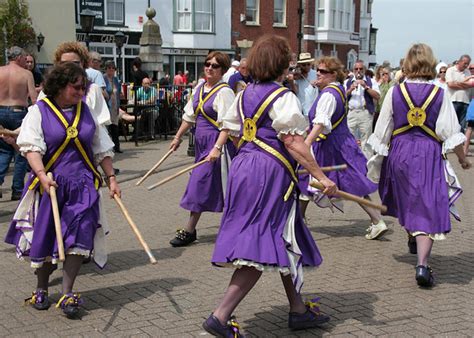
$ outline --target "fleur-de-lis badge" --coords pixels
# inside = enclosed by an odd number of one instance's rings
[[[243,139],[248,142],[252,142],[255,139],[257,131],[257,127],[253,119],[247,118],[244,120],[243,129]]]
[[[410,125],[413,126],[423,126],[424,123],[426,119],[426,113],[423,109],[418,107],[413,107],[415,108],[410,109],[407,114],[407,119]]]
[[[66,129],[66,133],[68,138],[72,139],[76,138],[78,134],[78,129],[73,126],[71,126]]]

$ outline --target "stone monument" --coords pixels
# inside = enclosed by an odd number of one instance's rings
[[[163,66],[162,41],[159,24],[152,19],[156,16],[156,11],[152,8],[147,8],[146,13],[148,18],[147,22],[143,26],[143,31],[139,41],[140,47],[139,56],[142,61],[142,70],[146,72],[155,79],[160,79],[163,75]]]

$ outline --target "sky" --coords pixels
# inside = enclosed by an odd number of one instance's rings
[[[404,57],[410,46],[415,43],[426,43],[432,48],[436,58],[449,64],[463,54],[469,54],[474,61],[474,0],[374,0],[372,7],[372,25],[378,29],[376,52],[378,65],[387,59],[393,67],[398,66],[400,58]]]

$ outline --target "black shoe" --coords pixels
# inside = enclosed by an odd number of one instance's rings
[[[56,308],[61,308],[63,312],[67,317],[67,318],[72,319],[76,317],[80,310],[79,306],[83,304],[83,300],[81,298],[80,294],[77,294],[69,293],[62,296],[56,305]]]
[[[29,304],[30,305],[34,308],[38,310],[45,310],[49,308],[50,304],[48,298],[48,291],[44,290],[38,290],[33,292],[31,297],[26,299],[25,300],[25,304]]]
[[[114,174],[117,175],[120,173],[120,170],[116,168],[114,168]]]
[[[416,280],[418,285],[422,287],[432,287],[434,284],[434,279],[432,275],[432,269],[428,266],[418,265],[420,266],[416,266]]]
[[[320,298],[318,297],[305,303],[307,310],[305,313],[300,313],[290,312],[289,315],[288,325],[290,329],[297,330],[319,327],[322,324],[329,322],[330,318],[329,316],[321,312],[319,308],[319,302]]]
[[[20,191],[13,191],[11,196],[11,200],[13,201],[17,201],[21,199],[22,195],[22,192]]]
[[[408,243],[409,253],[412,254],[417,254],[417,248],[416,237],[409,235],[408,238]]]
[[[225,337],[234,338],[243,337],[239,332],[239,324],[235,321],[235,317],[231,317],[227,325],[222,325],[218,319],[212,314],[208,318],[202,325],[205,330],[209,333],[217,337]]]
[[[197,232],[196,230],[192,233],[187,232],[183,229],[180,229],[176,231],[176,236],[170,242],[170,244],[174,247],[180,247],[189,245],[197,239],[196,234],[197,236]]]

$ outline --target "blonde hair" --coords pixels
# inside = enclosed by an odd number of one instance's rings
[[[414,44],[408,51],[403,64],[403,72],[406,77],[411,79],[418,78],[428,80],[433,80],[436,76],[436,69],[437,61],[433,54],[432,50],[428,45],[421,43],[417,44]]]
[[[315,61],[315,65],[324,64],[327,68],[327,70],[331,72],[336,74],[336,80],[342,84],[346,77],[346,75],[344,72],[344,67],[340,60],[338,58],[334,57],[326,56],[324,56]]]
[[[76,42],[64,42],[57,46],[54,56],[54,63],[59,64],[61,60],[61,55],[68,53],[74,53],[78,55],[81,61],[81,63],[84,69],[88,68],[89,59],[89,53],[86,47],[82,43]]]

